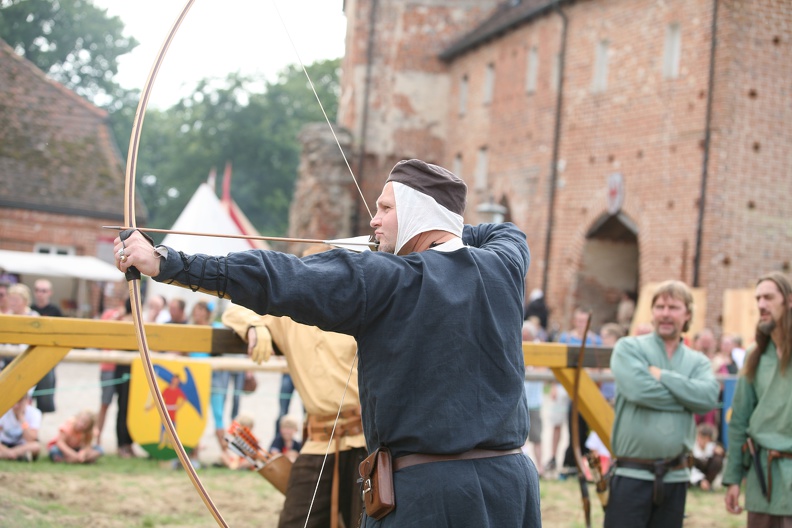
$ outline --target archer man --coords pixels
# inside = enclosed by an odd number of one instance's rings
[[[522,348],[523,303],[529,252],[525,234],[511,223],[463,225],[467,188],[464,182],[447,169],[418,160],[405,160],[395,164],[377,201],[377,213],[371,221],[380,250],[358,253],[337,249],[301,258],[274,251],[253,250],[220,256],[188,255],[167,247],[155,248],[137,231],[126,240],[115,239],[116,263],[122,272],[133,266],[154,279],[215,293],[260,314],[285,315],[299,322],[355,337],[359,351],[359,386],[364,434],[369,454],[391,453],[393,463],[376,466],[384,472],[391,466],[396,508],[365,513],[362,526],[421,528],[429,526],[474,526],[478,528],[530,528],[541,526],[538,478],[535,466],[521,450],[529,431]]]

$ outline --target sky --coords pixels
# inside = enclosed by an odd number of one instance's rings
[[[271,81],[275,81],[277,72],[290,64],[298,64],[300,58],[306,66],[318,60],[339,58],[343,55],[346,20],[342,12],[343,0],[196,0],[177,31],[158,73],[149,103],[150,107],[167,108],[177,102],[181,96],[191,93],[195,82],[205,78],[225,78],[229,73],[238,72]],[[119,71],[115,79],[125,88],[142,88],[157,54],[172,25],[186,3],[182,0],[93,0],[94,5],[107,10],[108,15],[120,17],[125,26],[124,34],[135,38],[139,43],[134,51],[119,58]]]

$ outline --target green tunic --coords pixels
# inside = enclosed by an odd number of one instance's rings
[[[792,453],[792,368],[788,368],[784,376],[781,372],[775,345],[771,341],[760,358],[754,382],[750,382],[743,376],[739,377],[733,400],[728,434],[729,446],[723,480],[724,485],[740,484],[746,476],[745,504],[747,511],[787,516],[792,515],[792,459],[776,459],[772,465],[772,496],[769,502],[762,496],[757,475],[753,468],[746,467],[751,457],[744,457],[741,450],[748,434],[761,447],[760,458],[766,479],[768,474],[767,463],[767,448]]]
[[[709,360],[704,355],[685,346],[682,341],[669,359],[663,340],[654,332],[643,336],[622,338],[617,343],[611,359],[611,367],[616,383],[615,418],[611,443],[615,457],[654,459],[670,458],[692,451],[695,438],[695,423],[693,415],[706,413],[716,406],[720,389]],[[643,480],[654,480],[654,474],[648,470],[617,468],[616,475]],[[663,481],[673,483],[690,481],[689,468],[668,472]],[[655,379],[648,370],[649,365],[662,369],[660,380]]]

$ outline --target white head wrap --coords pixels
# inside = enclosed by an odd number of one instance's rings
[[[463,217],[447,209],[438,203],[435,199],[404,184],[394,181],[392,183],[394,192],[398,225],[398,230],[395,251],[397,255],[402,247],[414,237],[421,233],[434,230],[442,230],[461,237],[463,226]]]
[[[434,230],[442,230],[461,237],[463,226],[463,215],[466,204],[467,187],[463,181],[445,168],[415,159],[399,161],[391,171],[387,180],[393,183],[394,194],[397,214],[398,230],[395,248],[396,255],[410,239],[421,233]]]

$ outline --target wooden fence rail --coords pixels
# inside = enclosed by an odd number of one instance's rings
[[[4,413],[47,373],[61,361],[102,362],[131,363],[137,356],[138,344],[131,322],[105,321],[70,318],[35,317],[0,315],[0,343],[28,346],[6,354],[17,356],[0,374],[0,416]],[[284,361],[273,361],[268,364],[256,365],[246,357],[246,345],[231,330],[194,325],[145,324],[150,349],[172,353],[204,352],[216,357],[202,359],[210,362],[213,368],[227,370],[254,370],[287,372],[288,368]],[[579,347],[555,343],[538,343],[524,342],[523,349],[526,365],[548,368],[571,396],[574,391],[574,378]],[[610,450],[610,436],[614,418],[613,409],[602,395],[597,385],[584,369],[580,381],[580,412],[590,426]],[[586,350],[583,367],[598,369],[609,367],[611,348],[591,347]]]

